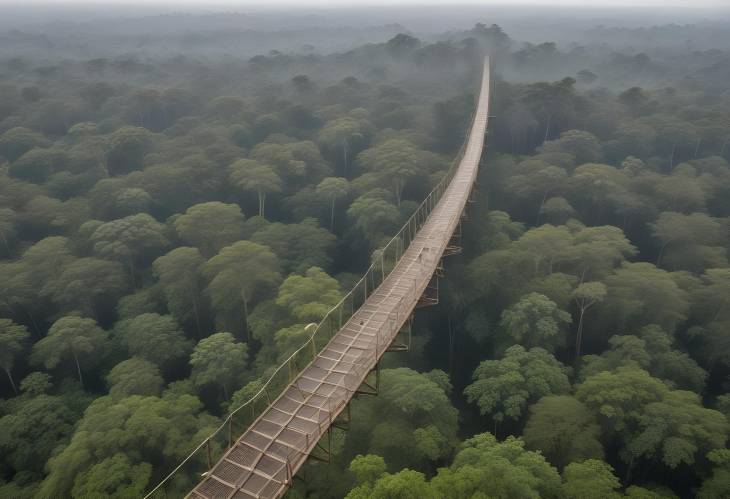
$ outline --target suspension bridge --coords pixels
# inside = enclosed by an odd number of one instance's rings
[[[468,136],[451,168],[398,233],[387,245],[374,253],[371,266],[354,288],[316,325],[307,341],[281,364],[249,401],[231,412],[220,427],[197,447],[186,459],[149,493],[146,497],[173,497],[185,495],[191,499],[248,498],[277,498],[284,494],[307,458],[328,460],[332,428],[346,426],[350,416],[349,401],[358,393],[376,394],[379,388],[379,361],[386,351],[407,350],[410,343],[410,325],[414,309],[438,302],[438,282],[443,257],[460,251],[461,220],[478,172],[488,120],[490,70],[488,57],[484,62],[480,89]]]

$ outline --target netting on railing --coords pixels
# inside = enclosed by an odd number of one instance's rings
[[[145,497],[178,497],[186,495],[236,441],[279,396],[289,387],[306,393],[292,383],[302,371],[314,361],[317,356],[372,294],[392,272],[446,191],[461,161],[468,139],[468,135],[449,169],[394,237],[383,247],[373,252],[371,264],[363,276],[347,294],[322,318],[306,341],[275,369],[258,393],[246,402],[232,411],[215,431],[201,443]],[[304,453],[321,437],[329,426],[330,421],[325,420],[310,433],[303,435],[302,454],[294,450],[292,455],[276,474],[284,480],[295,462],[306,457]],[[364,372],[345,381],[343,388],[352,394],[359,386],[360,382],[387,347],[387,338],[377,336],[378,346],[368,355],[358,360]],[[349,396],[344,392],[342,397],[334,397],[336,406],[322,408],[331,418],[338,414]],[[402,303],[396,309],[396,315],[388,318],[394,328],[400,328],[406,312]],[[473,125],[474,113],[468,124]],[[391,331],[390,340],[396,331]]]

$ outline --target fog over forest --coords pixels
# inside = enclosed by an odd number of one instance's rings
[[[710,3],[635,7],[540,5],[321,6],[34,2],[0,2],[0,498],[105,498],[183,497],[200,483],[223,474],[231,443],[261,453],[252,441],[269,405],[324,347],[336,332],[334,311],[346,320],[396,264],[392,239],[406,246],[405,232],[458,166],[475,110],[486,56],[491,70],[488,126],[477,178],[457,234],[431,283],[438,282],[438,298],[422,299],[409,329],[400,333],[364,386],[341,413],[319,409],[319,421],[336,420],[293,480],[282,467],[278,475],[285,497],[328,499],[492,498],[730,498],[730,8]],[[227,479],[243,488],[243,460]]]

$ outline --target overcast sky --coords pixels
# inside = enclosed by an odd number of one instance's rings
[[[286,6],[340,8],[345,7],[370,6],[447,5],[498,5],[509,6],[532,5],[554,5],[584,7],[648,6],[660,7],[730,7],[730,0],[451,0],[293,0],[21,0],[0,0],[0,4],[11,5],[117,5],[121,6],[130,4],[155,6],[166,5],[176,6],[215,7],[225,6],[242,8],[272,6],[281,7]]]

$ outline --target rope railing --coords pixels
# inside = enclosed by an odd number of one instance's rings
[[[373,252],[370,265],[362,277],[342,299],[326,313],[306,340],[282,362],[278,365],[257,393],[244,403],[232,410],[215,430],[197,446],[144,497],[148,498],[184,496],[236,441],[239,435],[245,431],[297,377],[317,356],[333,337],[347,322],[391,273],[447,189],[456,172],[464,154],[469,137],[467,133],[461,147],[446,173],[395,235],[382,247]],[[389,345],[379,343],[374,352],[376,359],[362,359],[363,367],[372,365]],[[323,435],[321,427],[316,435],[304,435],[306,449],[310,448]],[[398,307],[396,317],[392,321],[393,327],[400,327],[402,302]],[[287,480],[291,479],[292,465],[288,457],[283,465],[286,469]],[[473,110],[469,122],[469,130],[473,125],[476,110]],[[359,386],[345,388],[349,391],[355,391]],[[332,413],[339,413],[339,408],[331,408]]]

